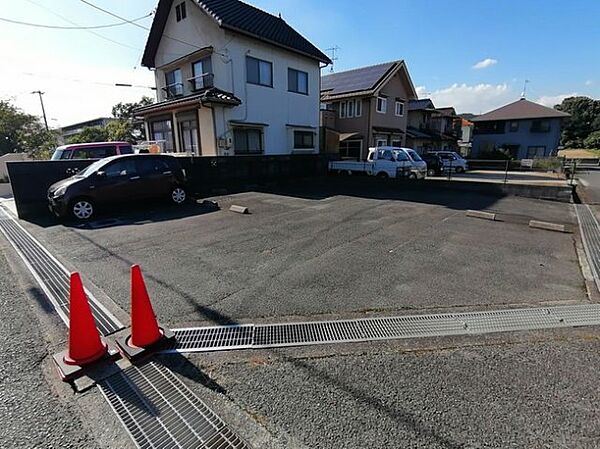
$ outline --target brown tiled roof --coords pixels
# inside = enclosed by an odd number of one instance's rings
[[[331,60],[316,47],[282,19],[238,0],[192,0],[217,23],[219,27],[223,28],[258,39],[317,60],[330,65]],[[142,65],[153,68],[155,64],[155,56],[164,31],[165,25],[174,0],[160,0],[155,15],[142,60]]]
[[[200,93],[152,104],[137,109],[133,112],[140,115],[145,115],[163,111],[167,111],[179,108],[191,106],[199,106],[203,104],[211,104],[215,103],[230,106],[237,106],[241,104],[241,100],[231,93],[215,88],[209,88]]]
[[[569,114],[550,108],[541,105],[521,98],[520,100],[474,118],[470,121],[476,122],[502,120],[534,119],[543,118],[565,118],[570,116]]]

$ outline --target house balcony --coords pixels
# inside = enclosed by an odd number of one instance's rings
[[[168,85],[163,88],[162,89],[165,95],[165,99],[169,100],[178,98],[204,91],[210,88],[214,87],[214,73],[204,73],[204,74],[187,79],[188,86],[187,90],[185,84],[180,82]]]
[[[197,92],[214,87],[214,73],[203,73],[203,74],[190,78],[187,80],[190,86],[190,90],[193,92]]]

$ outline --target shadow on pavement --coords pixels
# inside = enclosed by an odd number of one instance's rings
[[[195,202],[177,206],[166,204],[151,202],[131,205],[121,205],[112,209],[110,213],[106,210],[100,210],[96,219],[84,222],[79,222],[72,220],[61,221],[49,213],[32,218],[26,220],[43,228],[59,225],[63,225],[67,227],[85,230],[101,229],[111,227],[138,225],[182,219],[211,213],[219,210],[218,204],[210,202]]]
[[[492,184],[486,187],[487,191],[482,191],[479,185],[475,184],[471,186],[467,185],[465,190],[451,189],[447,188],[438,181],[407,181],[385,180],[363,176],[340,176],[302,182],[292,182],[266,188],[257,188],[257,192],[315,200],[322,200],[337,196],[345,196],[368,199],[405,201],[410,202],[443,206],[454,210],[484,209],[495,203],[501,198],[506,196],[500,189]]]

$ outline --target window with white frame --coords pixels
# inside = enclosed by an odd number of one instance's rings
[[[396,100],[395,105],[395,115],[401,117],[404,115],[404,102],[399,100]]]
[[[362,117],[362,99],[357,99],[355,100],[351,100],[343,101],[339,103],[339,118],[345,118]]]
[[[376,142],[376,147],[388,146],[387,145],[387,139],[377,139]]]
[[[387,98],[385,97],[379,96],[381,97],[377,97],[377,104],[376,111],[383,114],[387,113]]]
[[[355,113],[355,104],[354,100],[351,100],[347,102],[347,117],[349,118],[353,118]]]

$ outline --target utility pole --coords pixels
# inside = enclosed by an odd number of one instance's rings
[[[33,94],[38,94],[39,96],[42,110],[44,122],[46,130],[47,131],[49,131],[49,129],[46,115],[43,101],[43,97],[44,92],[37,90],[39,91],[34,91],[30,93]]]

